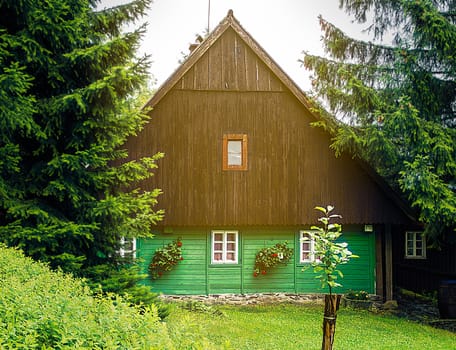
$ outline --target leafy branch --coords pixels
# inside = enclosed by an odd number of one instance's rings
[[[348,248],[347,242],[335,242],[342,234],[342,226],[337,223],[331,223],[331,220],[342,217],[339,214],[331,214],[334,208],[329,205],[325,208],[319,206],[314,208],[324,214],[317,220],[323,225],[319,226],[312,226],[308,237],[304,237],[303,240],[314,240],[315,256],[319,258],[312,262],[311,264],[315,273],[319,274],[315,277],[321,280],[321,288],[328,287],[330,296],[332,293],[332,289],[343,285],[337,282],[338,277],[343,278],[343,273],[339,269],[339,265],[348,263],[351,258],[357,258],[358,256],[353,254]]]

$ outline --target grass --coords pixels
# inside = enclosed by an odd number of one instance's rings
[[[322,333],[321,329],[323,312],[322,305],[300,305],[280,304],[278,305],[248,306],[220,306],[215,310],[223,312],[223,316],[209,308],[196,312],[174,307],[168,321],[168,325],[175,341],[181,342],[179,349],[193,349],[188,345],[198,339],[215,345],[222,349],[285,349],[290,350],[297,349],[320,350]],[[388,349],[395,350],[434,349],[456,350],[456,335],[450,332],[437,329],[392,316],[374,314],[367,311],[359,310],[341,309],[338,314],[334,347],[335,350],[381,350]],[[180,334],[186,334],[187,339],[181,339]],[[188,339],[188,334],[192,334],[195,339]],[[203,345],[200,349],[206,349]],[[209,349],[214,349],[213,345]]]

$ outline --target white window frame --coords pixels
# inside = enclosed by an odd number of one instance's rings
[[[311,263],[315,261],[316,260],[315,255],[315,241],[309,234],[309,233],[313,233],[315,231],[306,230],[302,230],[301,229],[299,239],[300,245],[299,243],[300,248],[299,255],[300,262],[301,264],[306,263]],[[304,243],[310,243],[310,250],[304,250]],[[303,253],[309,253],[310,258],[303,259]],[[305,240],[304,237],[306,235],[310,238]]]
[[[125,237],[121,237],[120,244],[119,255],[123,258],[130,256],[133,258],[131,259],[136,259],[136,238],[132,238],[126,239]],[[131,243],[132,249],[126,249],[124,248],[126,243],[130,242]]]
[[[238,264],[239,248],[239,235],[238,231],[213,230],[211,237],[211,263],[219,265],[220,264]],[[228,250],[228,243],[235,243],[235,250]],[[233,234],[235,235],[235,241],[228,241],[228,235]],[[215,235],[218,234],[223,236],[222,240],[215,241]],[[228,253],[234,253],[234,260],[227,259]],[[214,255],[222,253],[222,259],[216,260]],[[222,249],[215,249],[215,243],[219,244],[222,243]]]
[[[406,231],[405,234],[405,258],[408,259],[426,259],[426,241],[422,231]],[[421,254],[417,254],[417,241],[421,240]],[[409,241],[411,244],[411,251],[409,251]],[[420,240],[417,240],[417,236],[419,236]]]

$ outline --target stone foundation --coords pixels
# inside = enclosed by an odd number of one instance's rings
[[[160,298],[164,301],[196,301],[211,305],[223,304],[238,305],[252,305],[265,304],[288,303],[300,304],[307,303],[324,303],[324,294],[303,294],[281,293],[257,293],[255,294],[223,294],[201,295],[161,295]]]

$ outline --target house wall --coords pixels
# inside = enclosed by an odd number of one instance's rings
[[[343,223],[364,223],[403,222],[407,220],[404,215],[354,159],[345,155],[336,158],[330,147],[330,137],[321,130],[310,125],[312,120],[307,111],[289,94],[284,92],[274,93],[203,91],[188,91],[172,90],[152,112],[152,120],[138,137],[129,141],[130,157],[136,159],[161,151],[165,153],[153,178],[140,186],[145,189],[161,188],[164,194],[159,198],[160,206],[166,210],[164,225],[177,226],[205,224],[218,225],[297,225],[315,221],[316,215],[313,209],[316,205],[333,204],[343,215]],[[248,171],[222,171],[222,143],[224,134],[248,134]]]
[[[346,289],[362,289],[375,293],[375,270],[381,274],[379,281],[386,284],[391,280],[389,255],[376,254],[375,239],[377,235],[377,252],[384,250],[382,234],[364,234],[361,228],[363,223],[379,226],[410,223],[410,219],[398,205],[390,190],[385,188],[363,164],[346,154],[336,157],[330,146],[332,141],[329,133],[311,124],[321,119],[311,111],[308,100],[253,39],[235,23],[228,20],[218,27],[177,70],[149,102],[151,120],[136,137],[131,137],[126,144],[130,161],[164,151],[165,157],[159,161],[155,176],[137,185],[143,190],[162,189],[158,207],[165,209],[165,219],[160,224],[174,233],[157,232],[156,239],[139,242],[140,256],[145,259],[143,268],[147,273],[147,265],[156,249],[178,237],[183,239],[185,260],[172,272],[155,281],[143,281],[158,291],[170,294],[245,293],[278,291],[303,292],[318,292],[318,283],[309,269],[304,272],[296,260],[290,265],[280,267],[266,276],[253,277],[253,262],[256,250],[286,239],[296,247],[299,229],[315,222],[318,216],[314,206],[333,205],[342,216],[341,223],[355,228],[348,230],[345,237],[360,257],[342,269],[347,271],[344,283]],[[241,263],[235,266],[210,266],[210,228],[239,228],[241,243]],[[225,171],[222,165],[223,136],[228,134],[246,134],[248,141],[248,166],[246,171]]]
[[[402,227],[393,235],[394,285],[419,293],[439,290],[441,280],[456,280],[456,243],[444,243],[440,248],[427,248],[425,259],[409,259],[405,258],[405,234],[406,228]]]
[[[182,248],[184,260],[177,265],[172,271],[166,272],[159,278],[155,280],[148,278],[143,283],[152,287],[153,291],[168,294],[208,294],[231,293],[283,292],[298,293],[323,293],[327,292],[320,289],[320,285],[309,264],[299,264],[299,244],[298,240],[299,228],[258,228],[240,228],[239,263],[235,265],[211,265],[211,232],[210,228],[174,229],[172,233],[162,233],[158,232],[155,238],[148,240],[140,240],[137,245],[139,255],[143,261],[142,267],[145,274],[156,249],[163,246],[180,237],[183,244]],[[375,233],[362,233],[359,227],[353,227],[343,233],[341,238],[349,244],[349,249],[361,257],[352,260],[347,264],[340,267],[345,276],[341,281],[343,288],[337,288],[338,293],[349,289],[358,290],[365,290],[371,293],[375,293]],[[269,247],[284,241],[288,241],[289,246],[294,249],[292,261],[287,265],[275,267],[265,275],[253,276],[254,259],[257,251],[265,247]],[[307,266],[305,271],[301,270]]]
[[[402,223],[409,220],[373,179],[351,156],[343,155],[337,159],[330,147],[330,135],[320,128],[312,127],[315,117],[287,88],[233,30],[228,29],[176,83],[150,112],[151,121],[138,136],[130,139],[126,146],[132,160],[160,152],[165,152],[165,158],[159,161],[155,176],[140,186],[147,191],[158,187],[164,191],[158,203],[166,212],[163,226],[227,225],[271,225],[276,226],[299,225],[316,221],[314,206],[332,204],[343,216],[342,223]],[[222,144],[224,134],[248,134],[248,171],[223,171],[222,166]]]

